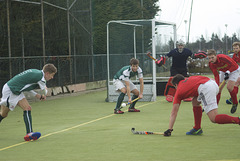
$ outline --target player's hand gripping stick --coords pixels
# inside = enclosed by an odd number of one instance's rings
[[[129,101],[126,105],[126,103],[122,103],[121,106],[121,108],[120,109],[127,106],[132,103],[140,99],[139,97],[135,99],[130,102]]]

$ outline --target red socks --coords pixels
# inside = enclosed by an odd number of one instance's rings
[[[194,116],[195,126],[193,128],[197,130],[201,128],[201,124],[202,114],[202,107],[200,106],[193,106],[193,110]]]
[[[217,105],[219,103],[221,95],[221,93],[218,93],[217,97],[216,95],[217,99]]]
[[[233,90],[230,92],[230,93],[232,100],[233,104],[238,104],[237,95],[238,91],[238,87],[234,86]]]
[[[216,123],[221,124],[231,124],[229,123],[235,124],[239,124],[239,122],[240,122],[238,117],[233,117],[226,114],[218,114],[217,116],[216,114],[215,121]]]

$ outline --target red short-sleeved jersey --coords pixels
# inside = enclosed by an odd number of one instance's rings
[[[238,53],[234,53],[232,59],[237,63],[238,63],[239,66],[240,64],[240,52]]]
[[[180,81],[177,87],[176,94],[175,92],[174,100],[173,104],[180,104],[183,99],[191,97],[197,97],[198,95],[198,89],[199,85],[203,84],[210,80],[210,78],[202,76],[192,76],[188,78],[185,78],[185,80]]]
[[[215,78],[216,83],[219,85],[219,75],[218,71],[220,71],[225,72],[229,70],[231,72],[232,72],[238,69],[239,66],[238,65],[233,59],[226,55],[222,54],[218,54],[217,57],[217,61],[214,63],[209,62],[209,66],[213,73]]]

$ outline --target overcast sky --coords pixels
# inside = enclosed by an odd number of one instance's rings
[[[217,34],[222,38],[227,31],[227,36],[232,36],[233,33],[236,33],[238,38],[240,37],[240,0],[193,0],[192,14],[190,31],[190,35],[189,42],[194,41],[202,35],[208,40],[211,36],[213,32]],[[189,27],[189,21],[191,5],[192,0],[159,0],[159,5],[162,11],[160,13],[157,19],[160,20],[172,22],[176,23],[177,29],[178,39],[181,38],[186,42],[186,26],[187,28],[187,34]],[[187,19],[187,23],[183,22]]]

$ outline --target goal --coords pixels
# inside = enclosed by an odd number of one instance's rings
[[[156,67],[154,61],[146,56],[147,52],[151,52],[153,57],[157,58],[159,55],[163,55],[169,52],[172,47],[170,46],[176,44],[176,27],[175,23],[154,20],[153,18],[149,20],[127,20],[109,21],[107,24],[107,71],[108,75],[107,84],[107,101],[112,102],[116,102],[119,95],[119,92],[116,91],[112,81],[115,74],[119,70],[124,66],[128,65],[131,58],[136,58],[140,61],[139,66],[142,68],[144,77],[144,89],[143,98],[139,101],[156,101],[156,81],[157,77],[164,78],[165,76],[169,76],[169,64],[166,64],[167,69],[163,68]],[[136,84],[137,87],[140,91],[140,86],[138,82],[137,78],[133,78],[132,82]],[[126,95],[124,101],[128,100]]]

